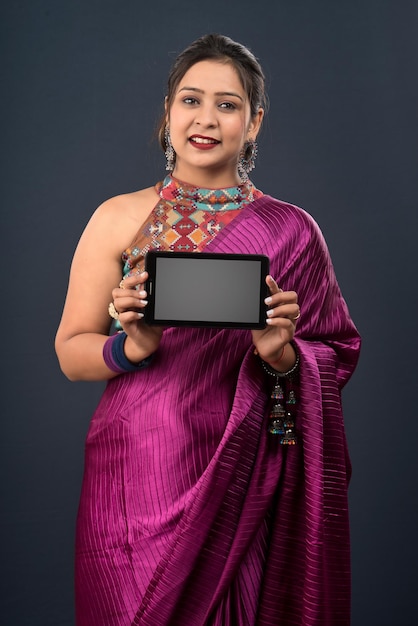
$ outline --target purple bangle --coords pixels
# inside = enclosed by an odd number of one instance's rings
[[[123,330],[108,338],[103,347],[103,356],[105,363],[109,369],[119,374],[136,371],[146,368],[151,362],[153,354],[136,364],[128,360],[124,352],[124,345],[127,335]]]

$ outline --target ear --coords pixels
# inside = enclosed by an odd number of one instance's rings
[[[264,109],[260,107],[255,116],[251,118],[248,130],[248,139],[255,140],[258,134],[261,127],[262,122],[264,115]]]

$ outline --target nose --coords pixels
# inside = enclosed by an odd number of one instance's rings
[[[217,121],[216,108],[209,104],[207,105],[203,105],[198,108],[196,112],[195,122],[203,127],[212,128],[217,125]]]

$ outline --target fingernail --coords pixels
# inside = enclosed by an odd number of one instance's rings
[[[273,309],[271,309],[267,311],[266,315],[269,317],[271,317],[272,316],[274,312]]]
[[[147,294],[147,292],[145,291],[140,291],[138,295],[141,297],[139,298],[146,298]]]
[[[143,304],[141,305],[145,306],[149,303],[148,302],[147,300],[140,300],[140,304]]]
[[[266,320],[266,324],[269,325],[271,325],[273,321],[272,319],[267,318]]]
[[[272,303],[272,299],[271,297],[267,297],[264,301],[266,305],[268,305]]]
[[[137,314],[138,318],[142,318],[145,316],[143,315],[145,314],[141,313],[138,312]]]

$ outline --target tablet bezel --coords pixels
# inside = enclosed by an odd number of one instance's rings
[[[145,269],[148,273],[149,277],[145,285],[148,303],[144,310],[144,322],[150,325],[173,327],[198,327],[247,329],[262,329],[266,327],[266,307],[264,300],[269,294],[268,288],[265,282],[265,278],[269,272],[269,259],[266,255],[256,254],[221,253],[164,251],[152,250],[145,255]],[[155,318],[155,295],[158,288],[158,276],[156,276],[157,258],[174,257],[193,260],[198,257],[210,260],[258,261],[260,266],[259,310],[257,322],[232,322],[206,321],[190,319],[186,320],[166,319]]]

